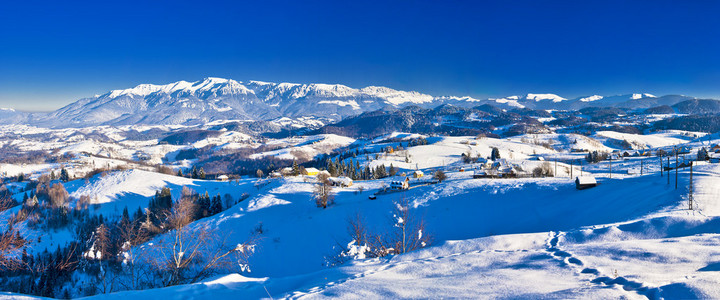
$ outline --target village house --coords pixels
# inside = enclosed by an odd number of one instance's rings
[[[710,152],[720,153],[720,144],[713,144],[711,148],[710,147]]]
[[[316,168],[310,167],[305,169],[306,175],[313,176],[318,175],[320,171]]]
[[[334,186],[345,187],[349,187],[353,185],[353,180],[345,176],[342,176],[338,177],[332,177],[328,178],[329,183]]]
[[[290,167],[284,167],[286,168],[282,168],[280,172],[283,176],[291,176],[293,173],[293,169]]]
[[[406,177],[405,180],[401,181],[391,181],[390,187],[394,190],[404,190],[409,189],[409,178]]]

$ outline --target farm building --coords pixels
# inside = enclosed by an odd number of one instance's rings
[[[720,156],[710,156],[709,160],[711,164],[712,163],[720,163]]]
[[[495,170],[487,169],[476,169],[473,174],[473,178],[477,179],[478,178],[492,178],[497,177],[497,173]]]
[[[642,149],[644,150],[638,150],[637,152],[638,156],[651,156],[651,154],[652,154],[650,150]]]
[[[416,178],[420,178],[424,176],[424,173],[422,171],[418,170],[416,170],[415,172],[414,170],[413,177]]]
[[[688,146],[682,146],[678,148],[677,147],[678,154],[687,154],[691,152],[692,150],[692,148]]]
[[[513,164],[504,159],[501,159],[494,162],[491,167],[492,169],[496,170],[497,174],[497,176],[502,178],[511,177],[516,177],[517,173]]]
[[[404,190],[409,189],[409,178],[406,177],[406,179],[402,181],[391,181],[390,187],[394,190]]]
[[[230,178],[226,175],[219,175],[216,179],[219,181],[228,181],[229,179]]]
[[[284,167],[286,168],[282,168],[281,171],[280,171],[283,176],[289,176],[293,174],[293,169],[290,167]]]
[[[490,164],[483,165],[482,167],[474,171],[473,178],[508,178],[517,177],[516,165],[513,164],[504,159],[500,159],[495,161]]]
[[[305,169],[306,173],[306,175],[313,176],[318,175],[318,174],[320,171],[316,168],[310,167]]]
[[[353,180],[349,178],[344,176],[339,176],[341,177],[332,177],[328,178],[329,181],[331,185],[336,186],[345,187],[349,187],[353,185]]]
[[[579,190],[590,188],[597,186],[597,182],[595,178],[592,176],[578,176],[575,181],[576,185],[576,188]]]

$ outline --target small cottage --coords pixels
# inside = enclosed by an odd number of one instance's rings
[[[218,181],[222,181],[224,182],[229,180],[229,177],[226,175],[220,175],[216,178]]]
[[[692,148],[688,146],[682,146],[678,148],[677,147],[678,154],[687,154],[691,152],[692,150]]]
[[[353,185],[353,180],[349,178],[344,176],[339,176],[341,177],[332,177],[328,178],[329,183],[334,186],[345,187],[349,187]]]
[[[576,184],[576,188],[579,190],[590,188],[597,186],[597,182],[594,176],[578,176],[575,181]]]

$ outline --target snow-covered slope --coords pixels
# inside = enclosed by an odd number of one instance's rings
[[[353,298],[588,298],[655,299],[718,298],[717,258],[720,254],[717,229],[719,211],[713,199],[720,194],[717,176],[720,171],[716,165],[698,165],[696,183],[698,212],[685,210],[684,192],[665,187],[665,179],[654,174],[617,179],[602,178],[599,187],[578,192],[569,178],[500,180],[472,180],[470,174],[452,173],[448,181],[436,185],[420,186],[401,194],[379,195],[377,200],[367,200],[367,193],[358,193],[354,187],[337,190],[336,204],[326,210],[315,208],[309,193],[313,185],[299,178],[281,179],[254,193],[250,199],[216,216],[200,221],[230,233],[232,240],[242,240],[249,235],[248,230],[261,221],[266,230],[251,261],[253,272],[220,276],[200,283],[153,290],[121,292],[107,295],[97,295],[96,299],[185,299],[216,299],[237,297],[286,299]],[[331,252],[332,245],[348,242],[343,225],[348,216],[361,212],[372,227],[383,224],[395,201],[402,197],[413,199],[415,212],[426,217],[427,230],[434,235],[434,246],[414,252],[387,258],[355,260],[333,268],[322,267],[323,257]],[[366,191],[378,188],[379,182],[358,182]],[[687,174],[683,171],[681,185],[688,185]]]

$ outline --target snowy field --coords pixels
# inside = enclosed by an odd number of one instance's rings
[[[221,276],[202,283],[148,291],[123,292],[97,297],[155,299],[159,297],[204,299],[233,297],[239,294],[249,298],[333,298],[337,297],[404,298],[539,298],[718,298],[720,247],[719,188],[720,166],[709,165],[697,168],[695,187],[696,211],[687,211],[687,172],[681,172],[681,188],[676,190],[657,174],[621,179],[604,179],[597,188],[577,191],[568,179],[518,180],[452,179],[440,184],[410,190],[403,196],[413,199],[418,211],[426,217],[428,230],[434,235],[434,246],[411,253],[385,258],[357,260],[332,268],[322,267],[322,256],[335,241],[344,237],[344,226],[326,226],[330,224],[341,224],[347,215],[360,211],[376,225],[382,222],[382,212],[389,210],[394,196],[381,196],[376,200],[368,200],[366,195],[343,189],[338,193],[336,206],[320,211],[302,192],[309,192],[309,184],[297,179],[281,180],[232,209],[205,221],[226,230],[250,227],[261,220],[268,230],[251,262],[252,273]],[[239,240],[246,232],[234,232]]]
[[[637,299],[720,298],[720,165],[704,162],[695,164],[693,182],[694,210],[688,210],[690,186],[689,169],[680,169],[676,190],[674,173],[661,175],[658,157],[625,157],[611,162],[577,165],[588,154],[571,152],[577,148],[594,151],[614,151],[618,139],[653,149],[681,144],[692,148],[691,154],[718,141],[717,137],[685,132],[661,132],[649,135],[634,135],[600,131],[592,137],[570,134],[525,135],[504,139],[468,137],[435,137],[397,133],[371,140],[357,140],[335,135],[315,135],[266,141],[277,149],[255,155],[291,158],[301,155],[318,155],[349,147],[370,152],[348,159],[370,167],[394,165],[404,172],[420,169],[428,176],[411,180],[412,188],[403,192],[377,193],[381,189],[405,177],[355,181],[353,186],[334,188],[335,203],[326,209],[318,208],[312,197],[316,176],[290,176],[264,179],[250,178],[227,181],[201,180],[157,173],[140,165],[127,170],[111,171],[64,183],[74,207],[80,197],[88,196],[93,214],[116,218],[126,206],[130,212],[148,207],[148,200],[159,190],[167,186],[175,200],[185,186],[200,194],[225,195],[244,200],[215,215],[195,221],[191,226],[215,228],[237,243],[255,236],[259,225],[263,229],[243,273],[221,275],[199,283],[150,290],[118,292],[90,297],[101,299],[182,299],[271,298],[275,299],[362,298],[619,298]],[[409,200],[412,213],[425,221],[425,234],[433,238],[430,246],[413,252],[380,258],[355,258],[337,266],[328,267],[328,259],[352,241],[347,231],[348,219],[360,214],[372,231],[392,225],[394,203]],[[71,174],[85,174],[94,165],[123,165],[129,162],[102,153],[134,153],[134,148],[153,149],[158,157],[185,147],[225,147],[233,143],[254,143],[243,136],[224,133],[184,147],[127,141],[107,144],[86,141],[60,147],[61,151],[84,154],[62,164],[2,164],[0,168],[7,176],[23,173],[35,178],[49,171],[67,168]],[[462,154],[489,157],[494,147],[502,157],[528,171],[547,162],[557,177],[498,179],[473,179],[473,165],[462,162]],[[60,246],[74,239],[69,230],[38,231],[20,225],[30,236],[29,254]],[[573,178],[581,173],[596,176],[599,186],[577,191]],[[433,184],[429,178],[436,169],[447,173],[447,180]],[[2,223],[19,210],[17,206],[0,214]],[[408,140],[427,138],[427,145],[408,146]],[[3,294],[1,298],[29,299],[19,295]],[[168,237],[161,235],[143,245],[148,245]],[[20,191],[12,196],[19,201],[25,196]],[[390,154],[382,149],[400,147]],[[23,184],[10,185],[13,189],[21,189]]]

